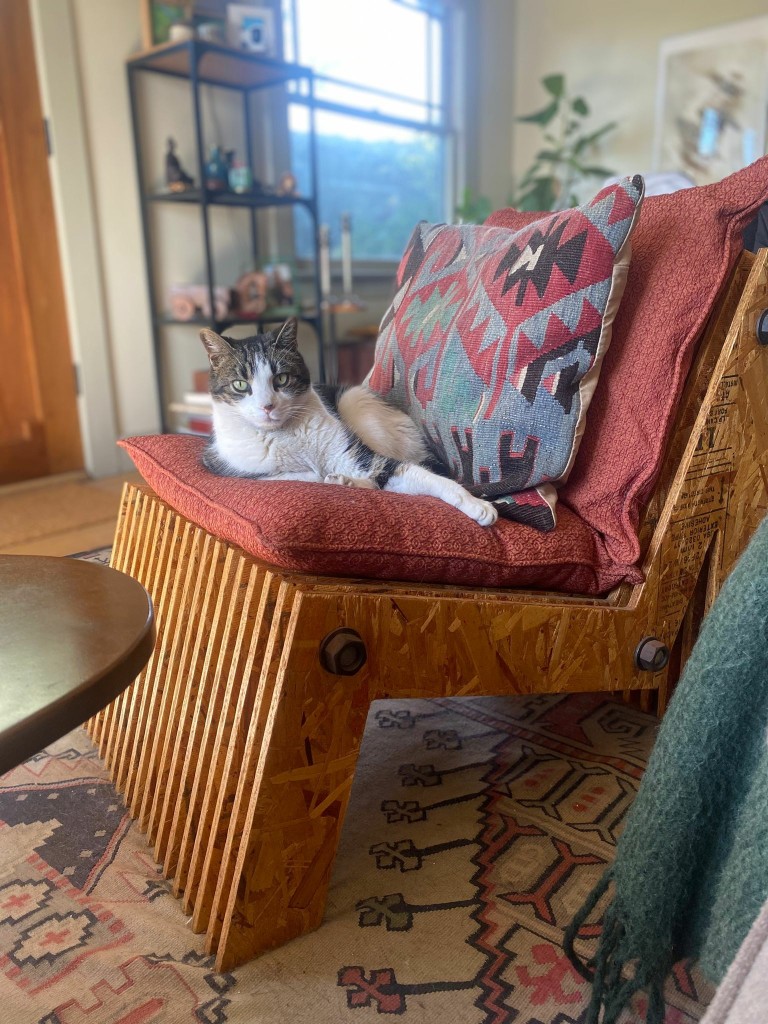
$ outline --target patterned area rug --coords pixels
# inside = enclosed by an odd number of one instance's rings
[[[561,952],[562,929],[611,858],[622,820],[635,793],[654,736],[656,719],[599,695],[378,702],[371,710],[323,926],[317,931],[226,975],[217,974],[157,869],[138,829],[131,823],[86,734],[78,729],[0,780],[0,1022],[38,1024],[357,1024],[397,1015],[414,1024],[581,1024],[590,988],[572,969]],[[680,968],[669,988],[666,1024],[693,1024],[711,993],[694,970]],[[642,1003],[621,1021],[639,1021]]]

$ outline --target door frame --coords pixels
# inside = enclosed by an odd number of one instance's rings
[[[47,120],[52,151],[49,165],[72,352],[79,379],[78,405],[85,466],[90,476],[112,475],[124,468],[115,443],[118,437],[116,409],[109,345],[109,331],[101,268],[101,259],[80,81],[78,55],[70,0],[29,0],[43,115]]]

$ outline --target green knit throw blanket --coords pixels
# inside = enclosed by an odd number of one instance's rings
[[[586,1024],[613,1024],[636,992],[644,991],[648,997],[647,1024],[662,1024],[664,1015],[663,983],[674,963],[683,957],[697,957],[703,972],[719,983],[768,895],[768,523],[764,520],[725,584],[702,628],[661,727],[649,763],[617,847],[616,858],[566,932],[565,949],[574,966],[594,984]],[[603,916],[602,933],[595,957],[583,964],[572,948],[577,932],[605,893],[612,889],[612,899]]]

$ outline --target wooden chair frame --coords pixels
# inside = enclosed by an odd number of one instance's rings
[[[742,258],[710,321],[685,391],[663,469],[640,527],[645,583],[620,587],[602,600],[547,593],[314,577],[271,568],[189,522],[144,487],[125,487],[111,563],[144,583],[154,600],[158,634],[156,648],[146,669],[131,688],[88,725],[118,789],[148,838],[195,931],[205,933],[219,970],[226,970],[319,925],[368,709],[373,699],[603,690],[656,692],[660,710],[693,642],[702,615],[768,506],[768,353],[754,340],[758,315],[768,304],[768,251]],[[341,627],[359,634],[368,660],[351,676],[328,671],[328,637]],[[638,641],[657,636],[674,654],[662,671],[641,671],[634,662]]]

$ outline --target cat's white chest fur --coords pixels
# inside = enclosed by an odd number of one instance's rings
[[[343,456],[347,441],[346,433],[341,425],[322,405],[318,399],[315,407],[296,419],[296,423],[278,430],[261,430],[246,421],[237,409],[224,403],[214,403],[213,415],[215,432],[215,445],[218,455],[239,472],[250,475],[277,477],[298,474],[305,478],[323,480],[327,474],[338,471],[339,461]]]

